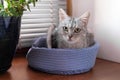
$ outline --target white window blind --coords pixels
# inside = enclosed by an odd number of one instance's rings
[[[21,27],[20,36],[19,43],[19,47],[27,47],[31,46],[31,45],[35,39],[42,35],[45,35],[47,32],[48,27],[53,24],[58,24],[58,12],[59,8],[62,8],[66,10],[66,0],[40,0],[40,2],[39,0],[34,8],[32,4],[30,5],[31,9],[31,13],[30,11],[25,11],[22,17]]]

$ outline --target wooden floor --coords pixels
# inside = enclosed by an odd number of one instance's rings
[[[1,74],[0,75],[0,80],[120,80],[120,64],[107,61],[99,59],[97,59],[96,64],[92,70],[86,73],[77,75],[71,75],[67,76],[61,75],[56,75],[44,73],[36,71],[33,70],[28,67],[27,62],[25,58],[26,57],[20,56],[19,57],[15,57],[13,61],[12,66],[8,71],[7,73]]]

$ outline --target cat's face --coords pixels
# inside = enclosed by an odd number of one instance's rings
[[[59,26],[61,27],[59,27],[60,29],[59,28],[60,32],[65,40],[71,42],[77,41],[79,38],[82,33],[83,35],[83,33],[85,30],[83,26],[85,25],[80,21],[74,18],[67,18],[69,19],[65,19],[65,20],[61,22]]]
[[[64,10],[60,9],[59,12],[59,20],[60,18],[59,22],[59,26],[58,29],[59,27],[59,32],[62,36],[65,41],[73,43],[74,42],[75,42],[82,37],[84,37],[86,33],[87,27],[86,28],[89,16],[89,13],[86,13],[81,16],[79,17],[81,18],[71,18],[66,14]]]

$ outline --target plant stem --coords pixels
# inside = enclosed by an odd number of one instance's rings
[[[4,5],[4,1],[2,0],[0,0],[1,4]],[[4,7],[4,6],[3,5],[3,7]]]
[[[3,0],[1,0],[1,4],[3,4]]]

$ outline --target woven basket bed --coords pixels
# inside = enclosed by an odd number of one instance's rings
[[[97,43],[96,43],[92,46],[87,48],[79,49],[48,49],[46,46],[46,37],[39,37],[33,44],[31,48],[29,50],[26,57],[28,61],[28,65],[33,68],[37,70],[49,73],[58,74],[68,75],[72,74],[76,74],[83,73],[88,71],[92,68],[93,68],[94,65],[96,60],[96,56],[99,48],[99,44]]]

